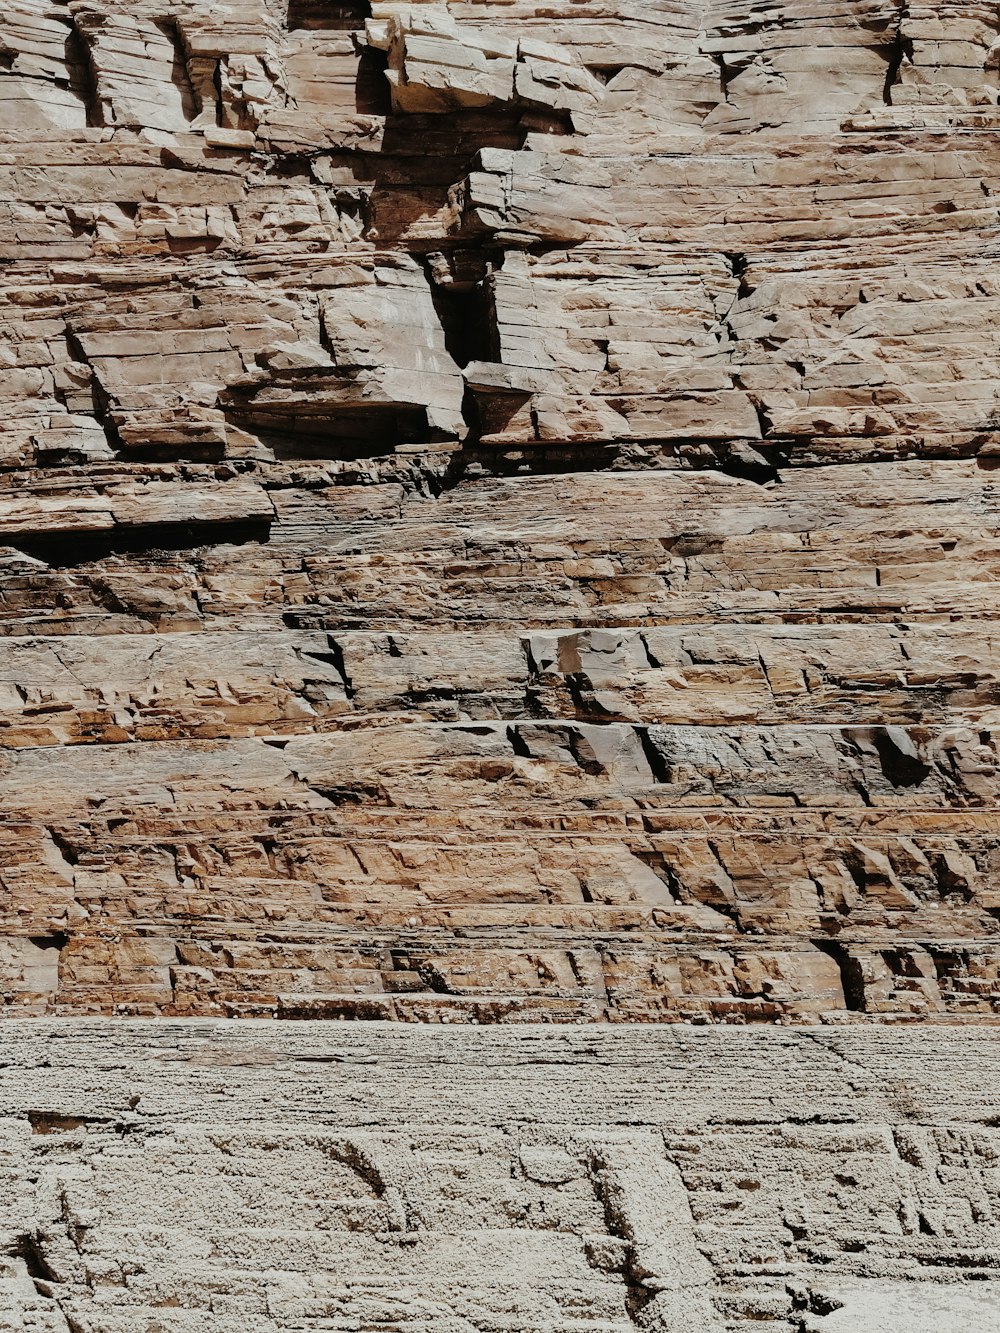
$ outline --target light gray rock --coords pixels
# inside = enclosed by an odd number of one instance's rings
[[[7,1024],[0,1112],[6,1190],[0,1220],[0,1304],[7,1327],[133,1333],[155,1326],[219,1331],[352,1330],[363,1324],[445,1333],[491,1326],[543,1333],[572,1329],[808,1333],[988,1333],[997,1297],[988,1258],[995,1245],[996,1037],[980,1028],[863,1032],[618,1029],[404,1029],[368,1024],[137,1024],[78,1020]]]

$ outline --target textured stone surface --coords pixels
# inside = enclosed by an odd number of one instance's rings
[[[992,1333],[996,1329],[998,1216],[997,1037],[971,1029],[746,1031],[639,1027],[425,1029],[363,1024],[41,1022],[6,1025],[0,1103],[4,1195],[0,1214],[0,1328],[63,1333],[236,1332],[382,1329],[397,1333],[836,1333]]]
[[[6,1014],[263,1015],[439,1020],[984,1021],[1000,1010],[997,628],[998,318],[996,160],[1000,23],[994,6],[849,0],[732,5],[726,0],[550,0],[342,3],[337,0],[9,0],[0,13],[0,990]]]

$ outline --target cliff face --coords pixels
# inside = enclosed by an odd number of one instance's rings
[[[480,1029],[325,1023],[28,1021],[4,1027],[4,1058],[32,1075],[0,1083],[4,1181],[0,1315],[9,1333],[582,1333],[995,1333],[997,1326],[997,1043],[994,1032],[962,1030],[737,1031],[655,1026]]]
[[[396,3],[13,0],[0,10],[0,990],[10,1012],[501,1020],[984,1019],[1000,1002],[996,605],[1000,352],[997,172],[1000,23],[995,6],[820,0],[738,6],[718,0]]]

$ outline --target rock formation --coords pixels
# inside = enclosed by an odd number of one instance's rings
[[[7,1024],[4,1053],[33,1076],[0,1084],[8,1260],[0,1262],[0,1328],[48,1333],[482,1333],[996,1333],[997,1219],[996,1039],[980,1029],[854,1027],[835,1032],[642,1026],[435,1028],[382,1024],[77,1021],[69,1026],[37,1020]]]
[[[0,885],[0,988],[7,1015],[255,1016],[498,1021],[974,1021],[996,1014],[1000,996],[996,619],[1000,358],[995,131],[1000,127],[1000,22],[994,5],[833,0],[551,0],[339,3],[335,0],[8,0],[0,10]]]
[[[1000,821],[1000,275],[1000,10],[996,4],[851,0],[0,0],[0,1165],[0,1332],[79,1333],[996,1333],[1000,1259]]]

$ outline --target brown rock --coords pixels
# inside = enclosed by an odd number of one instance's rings
[[[0,14],[0,775],[0,988],[11,1013],[355,1017],[444,1020],[827,1022],[989,1020],[1000,1006],[995,484],[1000,291],[993,268],[998,20],[979,5],[934,10],[883,0],[812,4],[401,3],[102,0],[33,5],[17,0]],[[679,1319],[664,1277],[656,1318]],[[595,1266],[617,1263],[615,1246],[594,1241]],[[628,1214],[637,1255],[646,1223]]]

